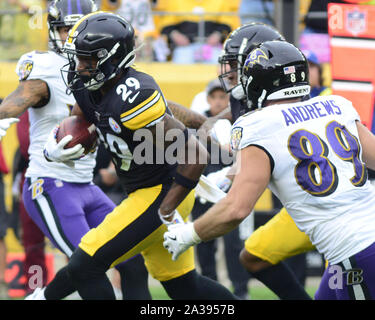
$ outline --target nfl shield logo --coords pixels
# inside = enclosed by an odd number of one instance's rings
[[[355,11],[351,11],[347,12],[346,19],[346,29],[355,36],[366,31],[367,27],[367,23],[366,21],[367,15],[365,11],[360,11],[357,9],[353,10]]]

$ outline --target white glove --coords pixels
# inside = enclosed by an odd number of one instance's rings
[[[50,161],[66,163],[69,166],[74,167],[74,160],[81,158],[84,154],[84,149],[80,143],[71,148],[65,149],[63,148],[73,139],[72,135],[68,135],[61,139],[61,140],[58,144],[56,140],[56,136],[58,129],[57,125],[51,132],[44,147],[43,153],[46,159]]]
[[[5,118],[0,120],[0,141],[4,135],[5,137],[6,131],[10,126],[10,125],[14,123],[19,122],[19,119],[17,118]]]
[[[215,183],[211,182],[206,176],[202,175],[201,174],[199,182],[195,189],[195,193],[196,195],[200,200],[203,205],[206,201],[208,201],[214,203],[218,202],[226,196],[226,193],[221,190],[217,187]]]
[[[176,261],[180,255],[184,252],[190,247],[201,242],[200,238],[195,231],[193,222],[187,223],[181,223],[175,224],[168,226],[168,231],[164,233],[164,240],[163,245],[168,251],[168,252],[172,254],[172,260]]]
[[[169,221],[164,218],[164,215],[162,215],[159,208],[158,212],[160,219],[167,227],[171,225],[180,223],[184,223],[184,221],[183,219],[177,210],[175,210],[170,214],[167,216],[172,216],[173,214],[173,219],[170,221]]]
[[[207,175],[207,179],[213,183],[220,189],[225,192],[227,192],[231,186],[232,184],[232,180],[227,177],[226,175],[228,172],[230,168],[231,167],[227,167],[215,172],[213,172]]]
[[[231,135],[231,128],[232,126],[229,120],[225,119],[220,119],[215,122],[215,123],[211,131],[211,136],[216,140],[217,140],[222,147],[229,147]]]

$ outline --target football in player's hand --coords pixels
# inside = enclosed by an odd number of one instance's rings
[[[73,147],[78,144],[81,144],[85,150],[84,154],[88,154],[96,145],[98,136],[97,134],[95,125],[89,122],[82,116],[74,115],[66,118],[60,123],[59,128],[57,132],[56,139],[58,143],[62,138],[68,135],[72,135],[73,139],[63,148],[67,149]]]

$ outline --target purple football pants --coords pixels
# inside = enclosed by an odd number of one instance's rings
[[[78,245],[82,237],[92,228],[96,227],[104,220],[105,216],[115,208],[115,204],[104,194],[100,188],[93,184],[89,183],[71,183],[51,178],[32,179],[26,177],[23,190],[23,199],[26,210],[32,219],[55,246],[69,257]]]
[[[339,263],[334,265],[329,264],[324,273],[318,290],[315,295],[316,300],[371,300],[375,298],[375,243],[358,253]]]

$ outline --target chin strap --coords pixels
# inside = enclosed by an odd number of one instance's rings
[[[267,91],[264,89],[263,88],[261,96],[258,99],[258,107],[259,109],[263,107],[263,103],[266,97]]]
[[[238,84],[232,89],[231,93],[233,97],[237,100],[241,100],[246,97],[244,90],[242,86],[242,84]]]

